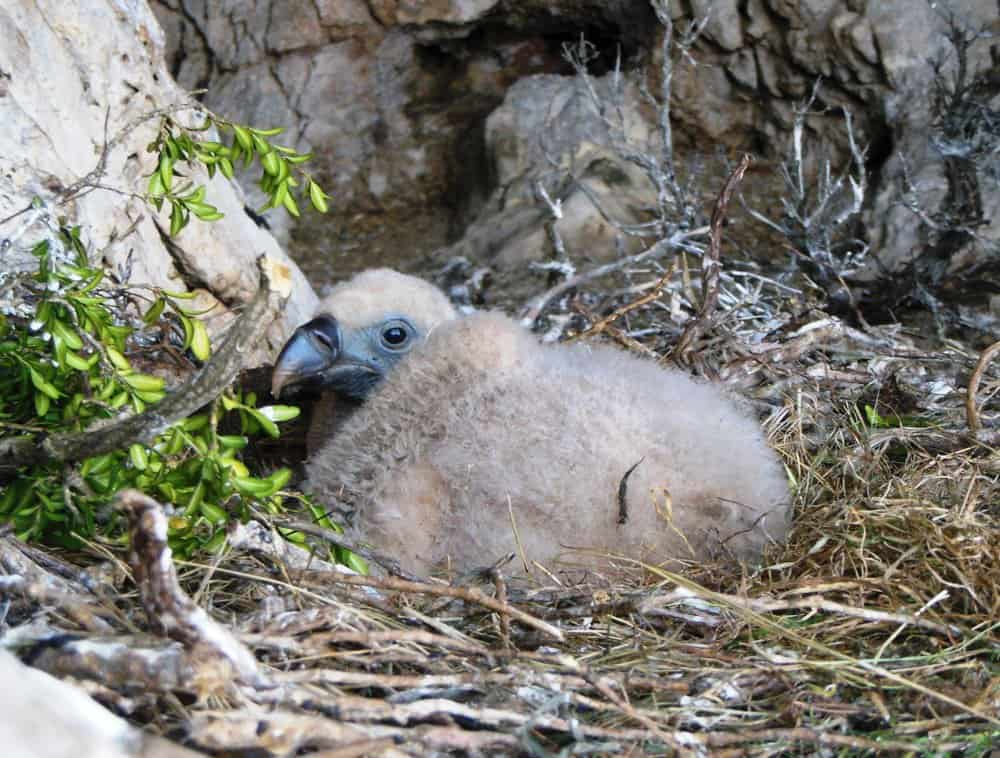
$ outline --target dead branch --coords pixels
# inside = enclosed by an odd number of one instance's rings
[[[970,378],[967,389],[966,402],[966,419],[969,430],[973,436],[978,435],[982,426],[976,406],[976,397],[980,383],[988,365],[996,355],[1000,353],[1000,340],[985,348],[980,356]]]
[[[709,227],[705,226],[685,231],[678,231],[667,238],[660,240],[642,252],[594,268],[571,277],[558,284],[531,300],[523,306],[519,315],[522,324],[530,328],[550,303],[567,292],[581,285],[636,264],[657,259],[676,249],[687,247],[693,239],[700,237],[709,231]]]
[[[9,598],[19,596],[32,605],[36,604],[59,611],[64,614],[81,628],[90,632],[100,634],[109,632],[112,626],[102,617],[113,615],[113,610],[101,607],[98,599],[94,597],[92,584],[87,577],[75,576],[61,576],[50,570],[55,560],[47,561],[48,567],[41,565],[36,558],[41,552],[11,538],[0,538],[0,570],[4,571],[0,578],[0,593]]]
[[[47,437],[20,437],[0,440],[0,482],[8,480],[22,467],[42,465],[53,462],[73,462],[124,448],[135,442],[149,444],[173,423],[190,415],[222,393],[245,365],[245,352],[260,339],[290,293],[290,273],[285,265],[262,257],[258,261],[260,280],[258,293],[226,335],[222,343],[200,372],[165,397],[162,401],[140,414],[127,415],[94,423],[83,432],[58,434]]]
[[[455,598],[484,607],[495,613],[504,614],[552,638],[560,641],[564,639],[563,633],[556,627],[514,607],[486,595],[478,589],[467,587],[458,587],[417,582],[391,577],[352,576],[348,575],[324,575],[327,580],[336,583],[373,587],[384,590]]]
[[[894,624],[922,628],[947,638],[964,638],[968,633],[958,626],[938,623],[915,615],[847,605],[818,596],[778,600],[739,597],[734,595],[726,595],[726,602],[731,605],[751,609],[757,612],[768,613],[789,610],[806,610],[821,611],[859,618],[874,624]],[[689,604],[698,612],[718,613],[719,608],[691,595],[686,589],[679,589],[662,595],[653,595],[643,602],[640,609],[640,613],[659,613],[667,606],[675,603],[686,608]]]
[[[267,686],[267,681],[252,654],[224,627],[213,620],[187,596],[180,586],[167,542],[167,525],[162,506],[151,498],[136,490],[125,490],[116,496],[116,505],[125,511],[129,519],[130,539],[129,562],[151,626],[157,633],[181,642],[187,649],[223,659],[229,663],[240,680],[255,687]]]
[[[389,724],[363,723],[350,723],[345,720],[283,711],[269,712],[265,720],[258,714],[242,712],[204,712],[196,714],[189,725],[189,735],[195,744],[209,750],[225,752],[265,751],[277,755],[297,755],[305,748],[341,748],[386,741],[399,745],[410,744],[415,752],[459,751],[463,754],[487,754],[491,751],[517,749],[519,742],[516,736],[489,730],[471,731],[458,726],[438,726],[427,724],[413,729]],[[365,752],[365,754],[389,754],[382,752]]]
[[[750,157],[745,153],[739,164],[726,181],[716,201],[710,222],[710,240],[708,249],[702,259],[702,284],[703,296],[701,305],[695,317],[690,320],[671,353],[673,359],[680,362],[689,363],[693,343],[711,324],[715,307],[718,300],[721,269],[721,252],[722,228],[731,196],[736,187],[742,179],[750,164]]]
[[[33,666],[59,677],[70,677],[83,681],[99,682],[104,686],[120,692],[135,692],[140,690],[145,694],[191,691],[196,682],[202,687],[208,682],[199,662],[192,659],[180,643],[149,637],[127,636],[78,638],[57,629],[47,627],[30,637],[22,637],[22,649],[27,651]]]

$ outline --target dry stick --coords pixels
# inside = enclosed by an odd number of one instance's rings
[[[676,271],[677,265],[676,257],[667,270],[651,287],[650,291],[638,298],[618,308],[610,314],[604,317],[579,334],[573,337],[573,340],[588,337],[602,332],[625,315],[638,308],[660,298],[664,288]]]
[[[1000,718],[976,709],[959,700],[892,671],[880,665],[857,659],[786,627],[778,622],[767,618],[755,610],[732,602],[731,597],[708,589],[681,575],[633,559],[623,558],[653,574],[691,592],[695,595],[724,607],[732,608],[744,617],[745,621],[794,641],[831,659],[846,665],[855,672],[863,672],[873,674],[947,704],[973,717],[987,721],[993,725],[1000,726]]]
[[[504,614],[559,641],[564,641],[564,635],[558,628],[510,605],[488,596],[474,588],[427,584],[390,577],[381,578],[335,574],[324,575],[324,579],[336,583],[374,587],[379,589],[429,595],[451,597],[480,605],[496,613]]]
[[[872,751],[876,754],[883,754],[887,751],[910,751],[921,750],[924,746],[914,743],[897,740],[875,740],[849,735],[845,735],[805,728],[775,728],[739,732],[735,733],[713,732],[702,735],[689,735],[695,740],[708,747],[718,747],[756,742],[804,742],[822,745],[853,748],[859,750]],[[959,748],[959,740],[955,747]],[[742,751],[738,755],[746,755]]]
[[[989,363],[1000,351],[1000,340],[985,348],[980,356],[968,384],[966,402],[966,413],[967,425],[972,435],[976,436],[981,429],[981,423],[976,406],[976,397],[981,380]]]
[[[365,560],[380,566],[393,575],[412,581],[420,581],[419,577],[404,570],[397,560],[379,551],[363,546],[332,530],[304,522],[283,520],[275,524],[280,527],[297,531],[314,536],[336,546],[349,550]]]
[[[566,292],[585,283],[623,269],[631,265],[658,258],[675,248],[682,247],[690,240],[703,235],[709,231],[709,227],[699,227],[693,230],[676,232],[669,237],[659,241],[643,252],[603,265],[569,278],[529,301],[521,310],[520,317],[522,324],[530,327],[552,301]]]
[[[39,439],[20,437],[0,441],[0,483],[13,476],[20,467],[29,465],[36,466],[51,462],[73,462],[124,448],[134,443],[149,444],[173,423],[190,415],[222,393],[233,381],[244,365],[246,351],[258,342],[290,293],[291,281],[290,272],[285,265],[262,256],[258,260],[260,282],[257,294],[227,333],[222,343],[202,370],[145,412],[99,421],[82,432],[58,434]]]
[[[783,600],[771,600],[720,594],[730,606],[743,608],[762,613],[772,613],[788,610],[816,610],[858,618],[874,623],[887,624],[897,624],[922,628],[947,638],[966,638],[969,632],[956,625],[939,623],[913,615],[845,605],[825,598],[819,595]],[[685,601],[697,596],[683,587],[660,597],[655,596],[648,598],[639,611],[643,613],[654,613],[669,604],[676,603],[683,605]]]
[[[507,588],[501,571],[499,567],[495,566],[490,569],[490,575],[493,579],[496,592],[496,597],[497,601],[506,606],[508,603]],[[508,613],[503,612],[499,613],[501,643],[506,651],[513,648],[510,637],[510,619]]]
[[[713,311],[718,300],[721,271],[721,253],[722,229],[731,195],[743,177],[750,164],[749,154],[744,154],[739,164],[726,181],[716,201],[710,222],[710,238],[709,247],[702,259],[703,292],[704,296],[699,312],[688,324],[672,351],[672,358],[687,361],[693,341],[710,325]]]
[[[208,651],[227,660],[241,681],[256,688],[265,687],[268,683],[251,652],[226,628],[212,619],[180,587],[167,538],[168,529],[163,507],[156,501],[138,490],[125,490],[116,495],[116,505],[125,511],[129,521],[130,541],[129,562],[150,623],[158,633],[179,641],[188,649]]]
[[[660,726],[647,715],[640,712],[625,699],[613,690],[607,683],[597,676],[586,666],[582,664],[577,664],[578,668],[577,673],[606,698],[624,714],[642,725],[665,744],[679,751],[683,751],[685,744],[674,736],[664,732]]]

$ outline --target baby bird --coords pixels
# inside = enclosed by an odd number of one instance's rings
[[[784,538],[790,524],[790,496],[783,468],[759,427],[720,388],[608,346],[579,343],[543,346],[512,319],[495,312],[460,318],[441,291],[418,279],[381,268],[363,273],[336,288],[321,304],[319,317],[298,329],[282,351],[274,372],[274,395],[294,384],[310,384],[362,402],[352,414],[325,431],[328,439],[307,463],[308,487],[323,500],[352,512],[357,535],[392,555],[408,570],[422,574],[445,564],[460,571],[483,567],[508,554],[517,554],[519,569],[571,557],[576,565],[606,565],[609,554],[676,567],[679,562],[723,557],[754,562],[767,544]]]

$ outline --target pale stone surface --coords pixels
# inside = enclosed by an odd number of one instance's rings
[[[498,188],[460,240],[437,254],[443,259],[461,256],[478,261],[489,261],[501,269],[512,269],[543,258],[550,245],[544,226],[551,213],[536,195],[539,182],[554,200],[561,200],[561,217],[554,224],[573,260],[607,260],[616,256],[617,229],[596,210],[594,201],[616,223],[636,223],[655,198],[651,183],[642,170],[618,155],[613,147],[624,139],[635,149],[649,149],[651,133],[647,118],[641,112],[641,100],[634,86],[623,89],[624,132],[609,130],[584,87],[576,79],[556,76],[536,76],[523,79],[510,88],[504,102],[486,121],[486,146]],[[599,98],[611,103],[611,75],[592,81]],[[567,187],[561,178],[571,174],[576,181]]]
[[[5,758],[196,758],[202,754],[173,744],[165,740],[145,734],[99,705],[83,691],[46,673],[21,664],[15,656],[5,650],[0,649],[0,704],[0,745]]]
[[[699,19],[708,17],[704,30],[706,36],[727,51],[734,51],[742,47],[744,42],[742,27],[742,21],[737,0],[692,0],[691,4],[694,17]]]
[[[13,242],[4,253],[4,268],[52,231],[59,216],[80,227],[94,257],[121,271],[131,268],[130,282],[179,290],[200,286],[228,308],[251,300],[257,286],[256,258],[263,254],[289,262],[293,270],[294,290],[281,322],[272,331],[269,345],[260,345],[254,358],[259,361],[280,345],[286,333],[311,313],[317,300],[309,284],[267,231],[259,229],[244,213],[241,191],[218,176],[210,182],[202,171],[178,167],[178,172],[207,185],[206,199],[226,215],[216,223],[193,222],[168,247],[153,222],[157,215],[135,193],[143,193],[155,159],[145,148],[155,136],[159,118],[149,116],[156,110],[189,104],[188,96],[172,81],[164,66],[163,33],[146,3],[106,0],[70,5],[52,0],[33,2],[9,2],[0,8],[0,78],[5,81],[0,104],[0,220],[24,208],[37,197],[46,214],[23,214],[0,227],[0,236]],[[108,141],[113,144],[97,182],[103,186],[62,203],[60,193],[94,170]],[[197,123],[193,109],[177,112],[178,120]],[[158,218],[162,228],[169,228],[166,212]],[[30,219],[36,222],[25,229],[23,222]]]

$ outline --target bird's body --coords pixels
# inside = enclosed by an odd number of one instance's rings
[[[460,569],[483,567],[511,552],[519,555],[517,566],[537,561],[548,566],[561,557],[582,564],[606,563],[608,553],[650,562],[727,557],[755,561],[768,541],[781,539],[788,529],[789,495],[784,471],[756,423],[715,386],[607,346],[578,344],[543,346],[512,320],[496,312],[436,321],[307,463],[309,486],[323,501],[335,501],[353,510],[359,534],[417,573],[445,563]],[[371,323],[382,323],[398,314],[376,308]],[[324,305],[339,320],[336,293]],[[390,292],[383,292],[388,304],[401,302]]]

